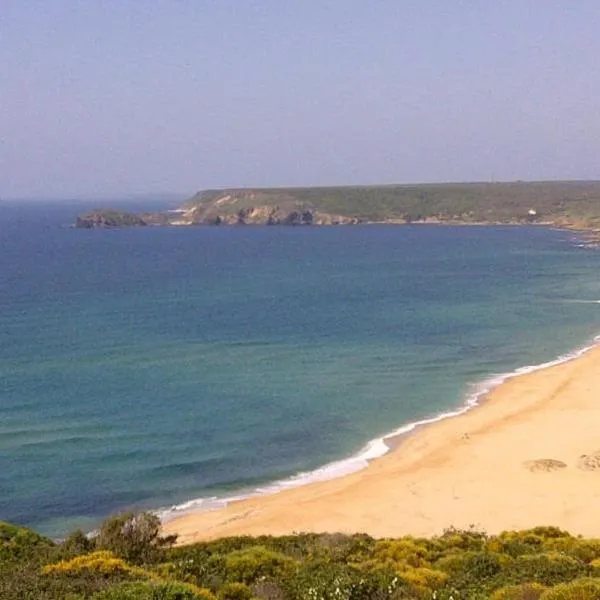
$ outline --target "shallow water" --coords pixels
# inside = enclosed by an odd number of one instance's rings
[[[578,245],[575,234],[532,227],[369,226],[330,228],[232,228],[77,230],[64,227],[82,208],[70,204],[0,204],[0,518],[23,523],[58,536],[78,525],[89,529],[107,514],[122,508],[167,508],[197,498],[211,498],[272,488],[272,484],[336,461],[325,470],[303,476],[302,480],[344,472],[364,464],[365,444],[407,423],[459,408],[480,382],[523,366],[542,363],[588,343],[600,329],[598,252]],[[374,442],[367,450],[373,457],[385,448]]]

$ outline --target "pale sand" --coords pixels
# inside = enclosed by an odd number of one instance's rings
[[[312,484],[262,497],[235,502],[222,509],[185,515],[168,522],[164,527],[165,532],[179,534],[180,543],[231,535],[284,534],[295,532],[365,532],[377,537],[411,535],[428,536],[438,534],[448,527],[465,528],[473,526],[491,533],[540,525],[555,525],[574,533],[600,537],[600,521],[596,513],[600,500],[600,471],[583,470],[577,466],[581,456],[600,452],[600,347],[596,347],[577,359],[510,379],[492,391],[482,405],[459,417],[447,419],[419,429],[394,450],[359,472],[334,480]],[[523,463],[539,459],[554,459],[566,463],[567,467],[551,472],[531,472]]]

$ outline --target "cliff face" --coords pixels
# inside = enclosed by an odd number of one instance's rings
[[[285,207],[268,205],[260,205],[243,207],[235,211],[218,209],[218,207],[212,205],[208,207],[197,206],[181,213],[178,221],[171,223],[181,225],[189,224],[206,225],[275,225],[294,226],[344,224],[351,224],[358,223],[358,219],[319,212],[313,209],[302,206]]]
[[[350,223],[357,222],[357,219],[318,211],[313,203],[298,200],[289,194],[270,191],[240,190],[230,190],[228,191],[203,193],[191,199],[180,211],[178,224],[243,225],[282,225],[295,226]]]

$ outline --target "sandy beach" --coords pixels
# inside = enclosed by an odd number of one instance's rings
[[[509,379],[489,393],[480,406],[461,416],[444,420],[421,428],[401,441],[394,450],[374,461],[365,469],[338,479],[312,484],[266,496],[234,502],[223,509],[187,514],[169,521],[164,527],[166,533],[178,533],[180,543],[231,535],[284,534],[295,532],[365,532],[377,537],[406,535],[427,536],[438,534],[448,527],[465,528],[473,526],[491,533],[540,525],[555,525],[577,534],[600,537],[600,522],[593,516],[600,501],[600,347],[596,347],[576,359]]]

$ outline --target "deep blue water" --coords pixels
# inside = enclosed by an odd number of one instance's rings
[[[330,228],[157,228],[92,231],[67,228],[82,205],[47,203],[0,203],[0,518],[32,526],[56,536],[78,526],[90,528],[109,513],[129,507],[155,508],[254,489],[356,454],[370,441],[403,424],[459,406],[475,384],[492,375],[547,361],[589,342],[600,329],[598,251],[579,246],[573,233],[530,227],[369,226]]]

